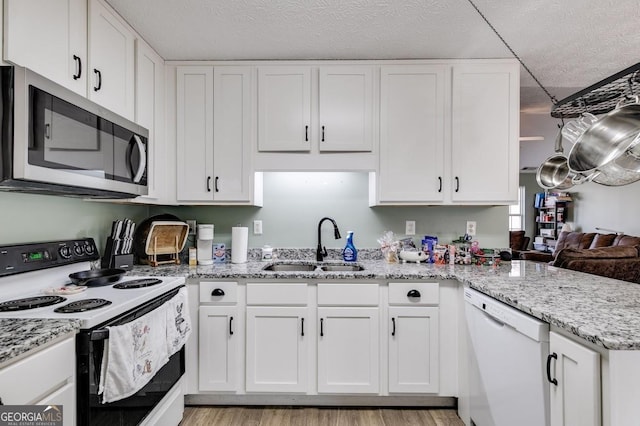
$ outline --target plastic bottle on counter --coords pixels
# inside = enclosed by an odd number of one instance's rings
[[[353,262],[357,261],[357,250],[353,242],[353,231],[348,231],[347,240],[345,247],[343,250],[343,260],[349,262]]]

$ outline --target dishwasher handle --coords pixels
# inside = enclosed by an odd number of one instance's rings
[[[552,359],[556,359],[556,361],[558,357],[556,353],[555,352],[553,353],[548,355],[546,364],[546,368],[547,380],[552,384],[556,386],[558,385],[558,383],[557,379],[553,378],[552,380],[551,375],[551,361]]]

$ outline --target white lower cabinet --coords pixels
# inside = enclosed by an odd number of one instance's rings
[[[379,393],[379,309],[375,307],[319,307],[318,312],[319,321],[318,360],[318,393]]]
[[[246,373],[246,392],[307,392],[308,348],[308,343],[309,336],[304,333],[304,324],[307,311],[306,307],[261,307],[248,306],[247,310]]]
[[[550,332],[550,356],[548,368],[548,373],[552,382],[550,386],[550,426],[601,426],[601,387],[600,354],[555,332]]]
[[[389,307],[390,332],[389,337],[389,392],[426,393],[437,393],[439,389],[439,359],[438,352],[439,330],[439,309],[435,307],[406,307]]]
[[[0,370],[0,405],[28,405],[32,404],[43,405],[61,405],[63,409],[63,426],[75,426],[76,404],[75,371],[75,338],[72,336],[37,352]]]
[[[239,354],[238,340],[242,338],[241,330],[234,328],[234,320],[238,319],[237,306],[200,306],[199,314],[199,389],[205,391],[235,391],[237,387],[236,363],[241,361]]]

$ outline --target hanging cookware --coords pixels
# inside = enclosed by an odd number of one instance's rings
[[[566,190],[587,180],[589,178],[571,171],[567,164],[567,157],[564,155],[563,142],[566,133],[565,129],[567,125],[571,125],[572,122],[566,124],[559,125],[560,129],[555,141],[555,150],[556,154],[546,159],[538,168],[536,174],[536,180],[539,186],[546,190],[556,189],[561,190]],[[578,125],[572,125],[569,133],[573,138],[573,134],[581,127]],[[586,120],[598,119],[590,114],[589,114]],[[581,122],[586,124],[586,121]]]
[[[640,141],[640,104],[636,96],[635,103],[623,105],[619,103],[617,107],[593,124],[581,135],[572,148],[568,157],[568,165],[573,172],[586,174],[594,173],[593,182],[611,186],[625,185],[640,180],[640,146],[636,146]]]
[[[70,274],[69,277],[72,283],[91,287],[94,286],[104,286],[118,281],[126,272],[124,269],[96,269],[94,270],[90,270],[82,271]]]

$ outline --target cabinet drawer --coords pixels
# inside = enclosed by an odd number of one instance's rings
[[[0,397],[5,405],[13,405],[34,404],[53,391],[66,385],[74,382],[75,368],[75,338],[70,338],[44,349],[1,370],[0,371]]]
[[[247,283],[247,305],[276,305],[281,306],[285,305],[304,306],[308,303],[307,283]]]
[[[237,304],[237,282],[210,282],[204,281],[200,283],[200,303],[218,304],[222,305]]]
[[[379,303],[379,289],[378,284],[355,284],[333,283],[320,283],[318,286],[318,306],[377,306]]]
[[[418,283],[396,282],[391,282],[389,285],[389,304],[394,305],[437,305],[439,302],[439,284],[435,282]]]

